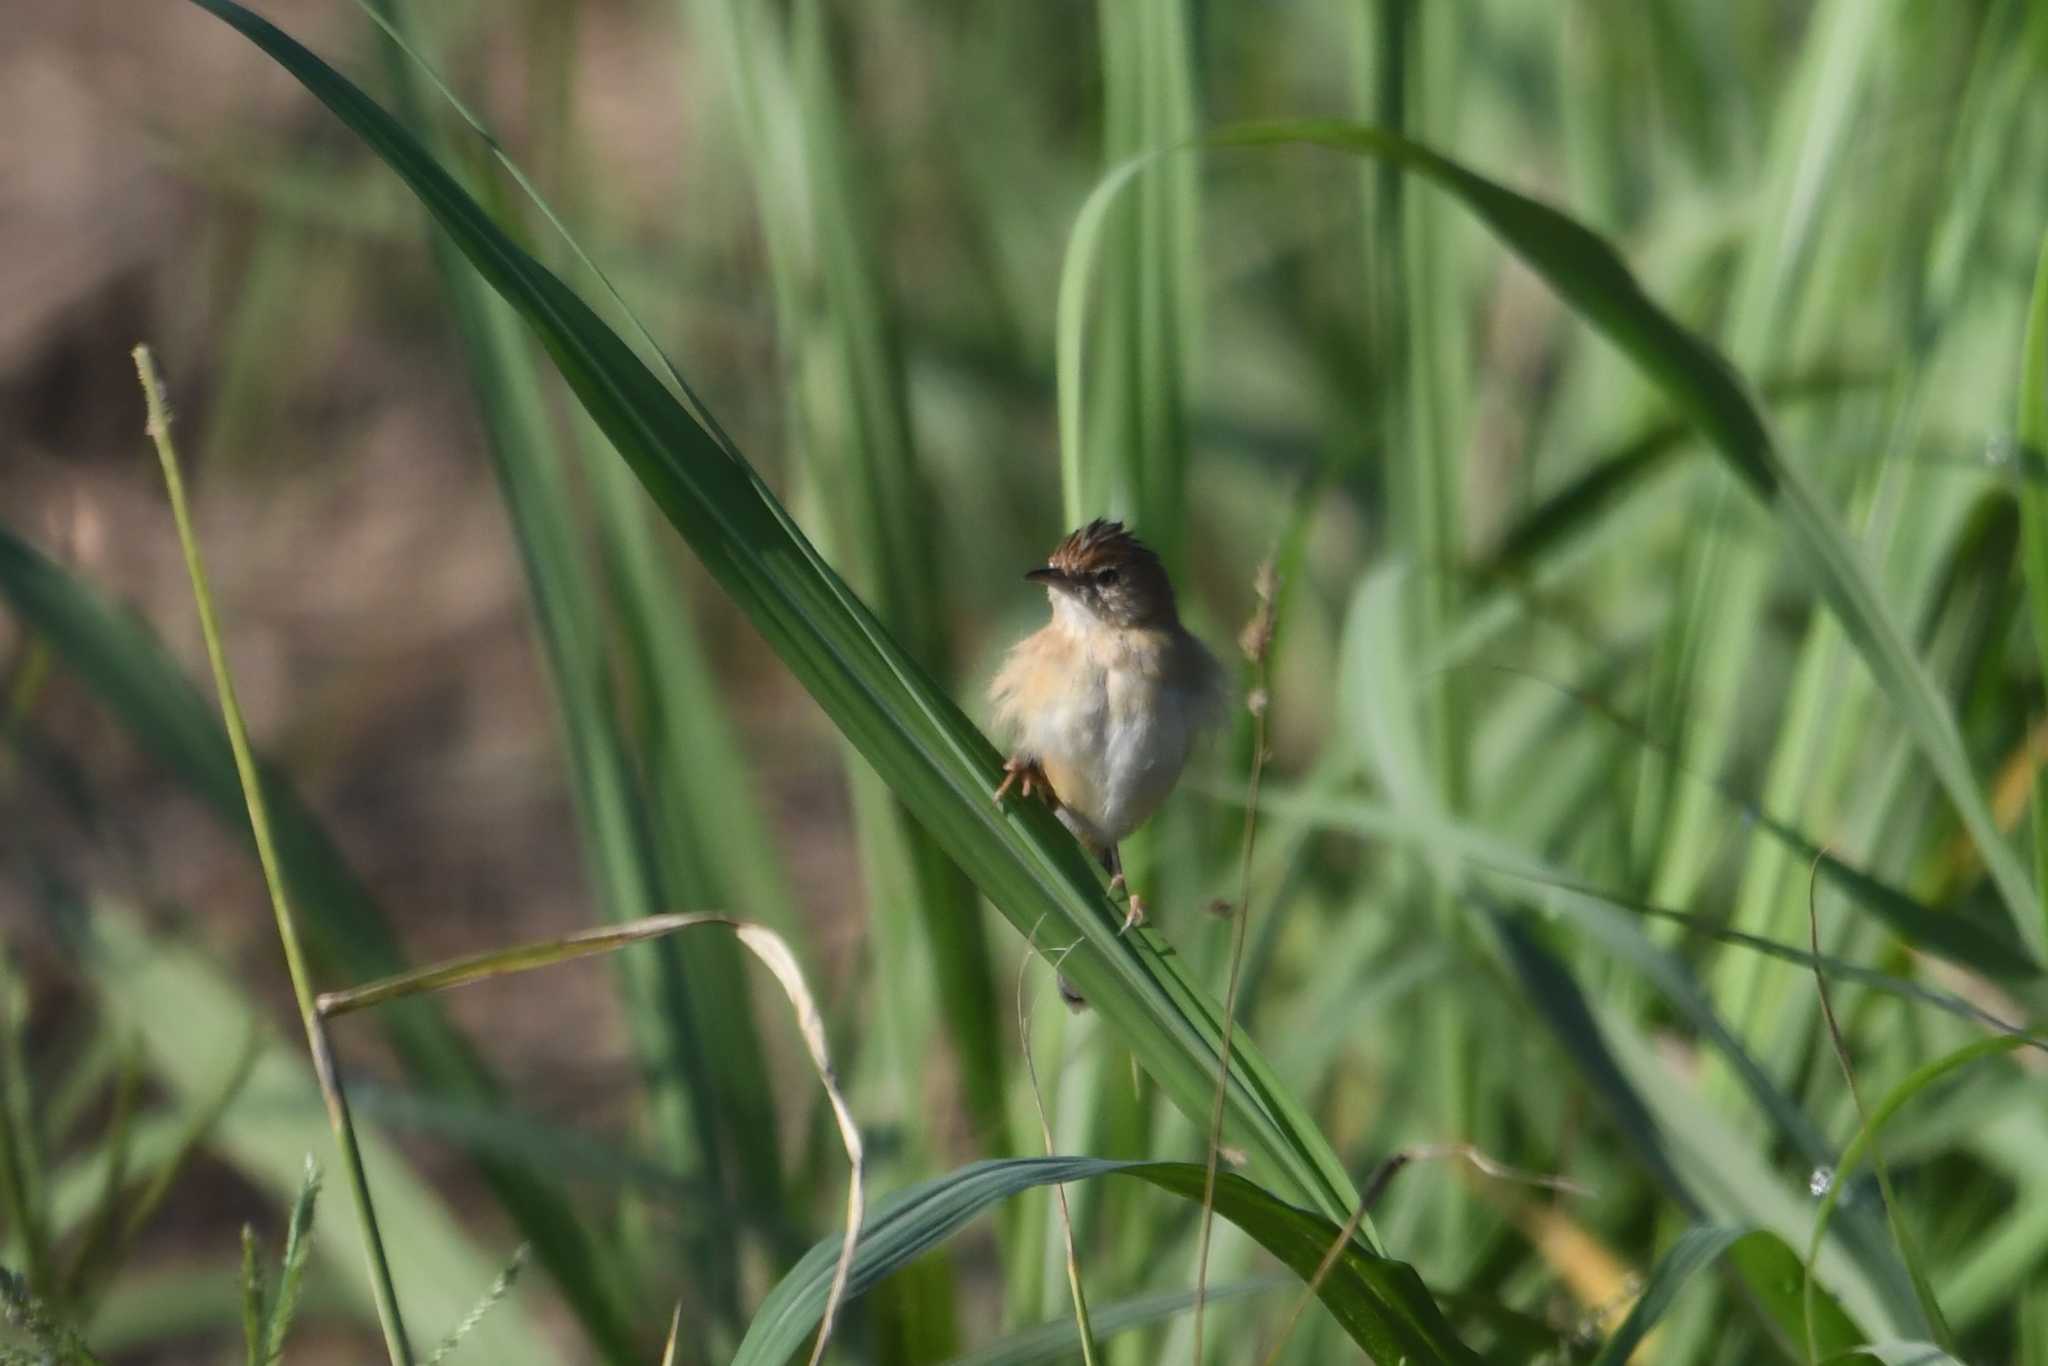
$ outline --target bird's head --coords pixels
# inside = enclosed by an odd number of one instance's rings
[[[1051,552],[1045,565],[1027,572],[1026,579],[1046,585],[1057,618],[1078,612],[1080,624],[1131,627],[1166,625],[1178,620],[1172,586],[1157,555],[1117,522],[1097,519],[1071,533]]]

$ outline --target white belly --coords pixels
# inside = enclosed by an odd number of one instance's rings
[[[1188,757],[1196,721],[1192,700],[1152,676],[1118,670],[1078,670],[1056,704],[1033,716],[1026,744],[1038,755],[1062,803],[1061,817],[1081,836],[1099,846],[1115,845],[1150,817],[1173,787]]]

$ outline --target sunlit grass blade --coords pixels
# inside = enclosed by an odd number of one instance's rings
[[[1079,942],[1062,967],[1185,1113],[1204,1114],[1217,1063],[1218,1011],[1150,932],[1119,937],[1102,878],[1056,820],[1042,809],[1000,810],[990,801],[1000,767],[993,749],[823,561],[750,467],[721,448],[577,296],[512,243],[409,135],[361,91],[272,26],[228,0],[194,0],[248,37],[322,99],[409,183],[482,274],[527,316],[577,395],[697,554],[830,716],[946,850],[1021,932]],[[1338,1217],[1354,1198],[1341,1164],[1253,1046],[1238,1047],[1229,1097],[1229,1141],[1246,1148],[1256,1169],[1281,1190]]]
[[[950,1236],[988,1206],[1035,1186],[1117,1175],[1133,1177],[1199,1205],[1206,1177],[1202,1164],[1125,1162],[1079,1156],[983,1161],[877,1202],[856,1259],[849,1292],[856,1295]],[[1477,1366],[1478,1358],[1459,1342],[1415,1273],[1404,1264],[1376,1257],[1352,1241],[1318,1290],[1324,1303],[1355,1341],[1380,1360]],[[1216,1183],[1215,1209],[1305,1279],[1314,1272],[1340,1229],[1336,1222],[1286,1204],[1242,1178],[1226,1172]],[[765,1300],[733,1366],[778,1366],[810,1333],[823,1300],[833,1256],[832,1243],[815,1246]]]

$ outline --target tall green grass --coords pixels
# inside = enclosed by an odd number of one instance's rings
[[[526,576],[596,916],[713,909],[775,924],[808,959],[826,938],[789,890],[787,837],[762,814],[723,664],[698,641],[668,527],[815,700],[839,737],[860,878],[828,912],[865,930],[828,1020],[858,1120],[885,1133],[838,1350],[883,1361],[1081,1359],[1059,1215],[1035,1190],[1065,1182],[1098,1361],[1267,1360],[1797,1362],[1840,1358],[2048,1362],[2037,1023],[2048,931],[2035,731],[2043,712],[2047,111],[2034,94],[2048,39],[2038,5],[1582,6],[1554,15],[1499,0],[1234,11],[1158,0],[985,25],[932,7],[697,4],[635,15],[679,50],[691,129],[672,222],[638,236],[602,139],[578,126],[577,26],[536,21],[530,128],[507,150],[570,209],[541,216],[423,71],[486,22],[451,10],[383,68],[391,109],[228,0],[203,0],[324,101],[433,216],[436,268]],[[793,1108],[729,948],[680,939],[620,977],[642,1086],[637,1133],[674,1185],[573,1202],[546,1163],[477,1144],[493,1192],[533,1244],[590,1357],[654,1360],[679,1293],[678,1360],[784,1361],[807,1346],[840,1243],[838,1186],[815,1108]],[[1126,514],[1174,565],[1192,623],[1224,654],[1269,555],[1281,571],[1243,961],[1207,901],[1234,900],[1249,726],[1211,750],[1131,858],[1155,924],[1123,939],[1099,876],[1045,813],[992,806],[996,756],[971,721],[986,661],[1039,610],[1015,574],[1075,520]],[[239,819],[223,743],[169,659],[97,593],[11,532],[0,540],[0,591],[64,667],[231,822]],[[285,872],[330,988],[395,972],[393,943],[325,837],[273,777]],[[250,342],[307,267],[282,235],[257,254],[206,465],[234,469],[279,363]],[[412,1084],[486,1128],[507,1105],[430,1006],[383,1020]],[[1190,1310],[1224,992],[1241,970],[1203,1327]],[[383,1160],[371,1178],[421,1225],[386,1229],[403,1298],[461,1239]],[[240,1166],[282,1178],[261,1123],[231,1106],[210,1141]],[[1033,960],[1066,948],[1091,1013],[1068,1018]],[[737,1233],[665,1247],[648,1235],[654,1206]],[[1818,1010],[1824,972],[1869,1119],[1853,1103]],[[1029,1046],[1058,1155],[1036,1149]],[[1500,1167],[1570,1177],[1590,1195],[1525,1184]],[[149,1056],[151,1074],[196,1096],[173,1056]],[[1469,1143],[1492,1159],[1476,1170],[1428,1155]],[[10,1263],[45,1249],[10,1217]],[[1316,1309],[1289,1314],[1331,1249]],[[992,1244],[974,1221],[1014,1201]],[[1867,1174],[1879,1125],[1888,1194]],[[752,375],[728,351],[780,358]]]

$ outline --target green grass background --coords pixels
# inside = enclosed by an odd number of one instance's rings
[[[1125,515],[1168,557],[1192,625],[1230,659],[1263,561],[1279,570],[1269,729],[1225,1140],[1247,1160],[1220,1197],[1203,1360],[1806,1361],[1886,1342],[1894,1360],[2048,1363],[2048,1100],[2038,1047],[1982,1043],[2038,1016],[2048,919],[2040,888],[2048,319],[2048,13],[2035,4],[1410,3],[951,7],[689,4],[372,5],[413,56],[352,7],[280,7],[273,16],[392,113],[386,121],[315,67],[296,68],[343,124],[200,7],[163,6],[159,99],[225,71],[249,93],[124,124],[186,211],[163,226],[147,308],[91,312],[64,346],[163,353],[239,669],[299,641],[249,693],[272,772],[273,823],[323,986],[355,984],[424,958],[678,908],[744,915],[786,934],[812,980],[867,1149],[878,1233],[834,1359],[898,1362],[1081,1360],[1054,1177],[1065,1187],[1099,1361],[1188,1361],[1201,1168],[1229,952],[1251,727],[1242,710],[1126,858],[1156,932],[1125,942],[1093,873],[1049,820],[989,808],[995,756],[969,725],[997,652],[1043,610],[1017,575],[1082,516]],[[137,811],[244,819],[184,601],[129,544],[166,536],[132,390],[67,387],[47,360],[10,384],[0,550],[9,921],[4,1258],[111,1359],[199,1359],[234,1332],[236,1246],[194,1213],[211,1189],[276,1217],[327,1134],[286,1016],[252,876],[223,839],[153,837]],[[656,1361],[679,1299],[678,1361],[784,1360],[815,1323],[845,1166],[790,1021],[736,944],[704,933],[339,1027],[400,1299],[428,1342],[459,1319],[521,1239],[539,1265],[459,1349],[489,1361]],[[488,665],[526,708],[488,733],[522,737],[520,783],[556,822],[502,820],[416,696]],[[327,1201],[309,1280],[312,1345],[373,1342],[347,1211]],[[417,749],[420,823],[368,820],[334,778]],[[1316,1306],[1281,1340],[1296,1294],[1379,1163],[1409,1151]],[[401,508],[476,580],[430,596],[377,534]],[[1819,1010],[1818,952],[1865,1105],[1890,1117],[1872,1147]],[[1062,951],[1096,1008],[1069,1016],[1027,943]],[[101,441],[121,473],[85,478],[91,404],[137,415]],[[1584,1189],[1563,1193],[1443,1155],[1457,1145]],[[445,915],[434,886],[491,892],[491,914]],[[401,877],[462,858],[515,873]],[[475,650],[478,599],[511,648]],[[557,1017],[581,1052],[535,1051]]]

